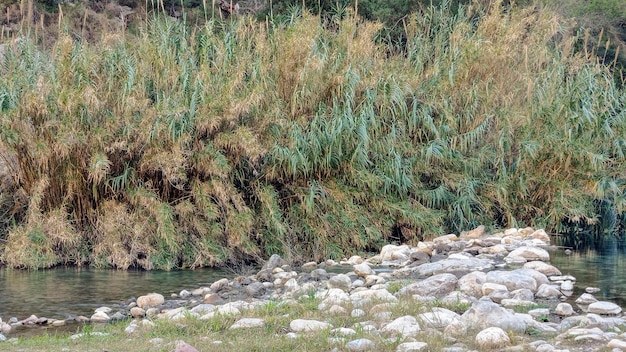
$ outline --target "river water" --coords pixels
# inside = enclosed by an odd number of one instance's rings
[[[100,270],[85,268],[56,268],[51,270],[27,271],[0,269],[0,317],[5,321],[12,317],[23,319],[32,314],[37,316],[58,319],[81,315],[90,317],[96,307],[105,306],[113,307],[132,297],[136,297],[152,292],[158,292],[167,297],[184,289],[190,290],[209,285],[213,282],[224,277],[231,278],[236,275],[231,271],[209,269],[165,272],[161,271],[128,271]],[[601,291],[595,295],[597,298],[614,302],[626,308],[626,247],[616,240],[610,240],[581,248],[574,248],[569,256],[563,250],[551,251],[551,263],[561,270],[563,274],[570,274],[577,278],[573,299],[579,296],[587,286],[600,287]]]
[[[4,268],[0,270],[0,318],[6,321],[11,317],[23,319],[33,314],[37,316],[58,319],[81,315],[89,317],[93,314],[95,308],[102,306],[115,306],[132,297],[136,297],[153,292],[160,293],[167,297],[184,289],[190,290],[205,286],[224,277],[231,278],[236,275],[231,271],[212,269],[177,271],[119,271],[69,267],[35,271],[23,271]]]

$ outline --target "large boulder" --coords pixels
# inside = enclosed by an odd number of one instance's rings
[[[488,299],[481,299],[473,304],[461,317],[461,321],[465,322],[467,326],[478,328],[498,327],[507,330],[522,333],[526,330],[526,324],[524,319]]]
[[[416,282],[401,289],[397,292],[397,296],[408,296],[412,295],[429,296],[441,297],[445,296],[451,292],[456,288],[458,280],[454,275],[447,273],[446,273],[433,276],[421,281]]]

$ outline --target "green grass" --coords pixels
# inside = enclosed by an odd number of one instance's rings
[[[12,183],[0,192],[14,201],[4,204],[1,261],[12,267],[41,268],[64,264],[88,264],[101,267],[160,269],[185,268],[255,262],[276,252],[293,261],[338,259],[358,251],[371,251],[390,241],[414,243],[425,237],[464,230],[483,224],[494,227],[533,226],[559,232],[565,219],[586,224],[597,219],[599,199],[622,214],[626,205],[624,186],[626,143],[626,95],[613,79],[613,66],[603,65],[577,46],[582,39],[549,7],[512,8],[428,7],[402,20],[407,50],[399,51],[380,40],[381,25],[351,14],[325,22],[315,15],[294,11],[288,20],[260,22],[248,17],[193,22],[177,21],[155,14],[128,32],[109,31],[91,41],[77,39],[70,28],[61,26],[52,45],[35,33],[23,33],[24,39],[8,47],[0,79],[0,155],[13,163]]]

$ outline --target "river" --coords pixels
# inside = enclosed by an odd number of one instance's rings
[[[0,318],[6,321],[11,317],[23,319],[33,314],[39,317],[43,317],[59,319],[81,315],[89,317],[93,314],[95,308],[102,306],[115,306],[129,298],[157,291],[167,297],[173,293],[178,293],[183,289],[189,290],[205,286],[224,277],[232,278],[236,275],[231,271],[215,269],[208,269],[177,271],[146,271],[130,270],[126,271],[90,269],[90,268],[61,267],[47,270],[31,271],[14,270],[5,268],[0,269]]]

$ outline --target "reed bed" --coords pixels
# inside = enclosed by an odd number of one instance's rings
[[[576,47],[581,39],[566,21],[544,6],[506,8],[461,6],[454,11],[445,6],[425,8],[404,20],[405,50],[398,51],[379,40],[382,25],[364,20],[350,11],[330,23],[297,8],[279,20],[260,22],[245,16],[226,20],[210,19],[193,25],[155,14],[133,33],[110,30],[94,41],[79,40],[60,28],[57,41],[46,49],[32,35],[6,46],[0,70],[0,151],[13,176],[0,191],[11,202],[1,246],[3,263],[12,267],[42,268],[65,264],[154,269],[192,268],[258,260],[275,252],[293,260],[337,258],[359,251],[373,250],[390,241],[416,242],[425,237],[464,230],[483,224],[493,227],[535,226],[558,232],[565,222],[592,223],[598,220],[598,200],[620,214],[625,210],[626,95],[613,78],[613,71]]]

